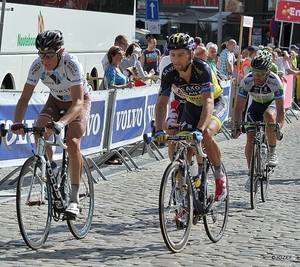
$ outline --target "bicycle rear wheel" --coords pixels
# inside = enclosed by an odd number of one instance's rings
[[[260,162],[259,161],[260,153],[259,148],[257,144],[254,144],[253,147],[252,155],[250,165],[250,197],[251,209],[255,209],[257,200],[258,189],[259,185],[259,166]]]
[[[214,201],[215,191],[215,179],[212,165],[208,162],[206,171],[207,177],[206,205],[208,205],[208,209],[206,214],[203,218],[204,226],[207,234],[209,238],[212,242],[218,242],[222,237],[226,228],[227,223],[228,219],[229,203],[229,194],[228,177],[226,181],[227,196],[224,201]],[[224,165],[221,165],[222,171],[227,177],[227,174]]]
[[[173,252],[181,252],[187,244],[191,229],[193,216],[192,189],[190,179],[183,177],[183,170],[180,163],[175,161],[169,164],[163,175],[160,187],[159,198],[159,217],[161,232],[166,245]]]
[[[268,166],[270,165],[266,165],[265,169],[264,170],[264,174],[262,179],[261,180],[261,196],[262,202],[265,202],[267,198],[269,186],[269,182],[271,170],[272,169]]]
[[[42,180],[41,171],[35,157],[30,157],[24,164],[22,168],[18,179],[16,199],[17,218],[18,220],[19,228],[23,238],[27,245],[33,249],[39,249],[45,242],[49,234],[52,216],[52,197],[49,183]]]
[[[75,238],[80,239],[84,238],[87,234],[91,226],[93,216],[94,206],[94,192],[93,181],[89,166],[84,156],[82,156],[83,163],[81,183],[79,189],[79,202],[78,206],[80,211],[75,220],[68,220],[67,223],[69,228],[71,232]]]

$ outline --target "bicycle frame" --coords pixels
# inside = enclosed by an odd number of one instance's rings
[[[41,187],[42,185],[41,196],[43,202],[45,200],[44,191],[43,189],[47,182],[49,183],[54,201],[54,212],[53,216],[54,220],[59,221],[59,213],[63,213],[68,204],[68,199],[66,199],[67,195],[64,191],[67,184],[67,154],[66,147],[59,136],[54,135],[54,141],[49,141],[44,139],[43,135],[45,131],[45,127],[34,127],[32,128],[25,128],[23,132],[33,132],[37,137],[37,143],[36,148],[37,151],[34,155],[36,159],[36,168],[38,164],[41,167],[42,181]],[[58,174],[55,178],[51,165],[49,157],[45,148],[48,145],[55,146],[59,146],[63,147],[62,166],[60,177],[61,177],[61,181],[59,184],[57,180]],[[30,196],[30,191],[27,199],[29,200]]]
[[[209,207],[204,207],[205,203],[205,197],[207,178],[206,174],[207,168],[207,155],[203,152],[201,144],[202,143],[198,144],[194,142],[187,142],[185,136],[180,136],[174,135],[176,136],[169,136],[167,140],[175,142],[175,149],[174,154],[173,161],[177,161],[181,162],[183,174],[182,179],[186,178],[190,179],[193,190],[192,189],[193,195],[193,200],[195,209],[197,215],[204,215],[208,208]],[[201,199],[199,199],[199,195],[196,187],[194,183],[194,177],[191,176],[190,165],[187,158],[187,154],[188,148],[193,148],[191,149],[196,150],[196,154],[200,155],[203,159],[203,166],[205,166],[202,171],[201,180],[200,193],[201,191]],[[186,180],[182,180],[182,185],[186,184]]]

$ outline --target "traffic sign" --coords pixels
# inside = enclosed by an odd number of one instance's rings
[[[159,20],[159,7],[158,0],[147,0],[146,3],[146,20]]]

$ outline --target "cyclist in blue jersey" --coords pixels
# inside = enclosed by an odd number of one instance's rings
[[[244,110],[247,97],[249,94],[249,101],[246,112],[245,119],[246,122],[250,122],[261,121],[277,123],[279,124],[279,128],[282,129],[285,119],[284,96],[283,84],[277,75],[270,71],[272,64],[272,53],[267,49],[263,49],[265,50],[259,51],[257,55],[251,62],[252,71],[245,76],[241,82],[240,85],[237,96],[236,103],[233,113],[233,122],[239,122],[242,118],[242,111]],[[278,163],[276,152],[275,152],[277,140],[282,139],[282,132],[277,133],[274,127],[267,127],[267,135],[270,148],[269,165],[275,167]],[[252,143],[255,136],[255,128],[250,126],[246,127],[247,140],[245,148],[245,153],[248,167],[249,169],[253,145]],[[232,129],[232,134],[234,138],[238,138],[241,130],[236,127]],[[246,190],[250,189],[249,179],[248,179],[245,186]]]
[[[79,186],[81,179],[83,164],[80,149],[80,145],[82,137],[86,129],[91,108],[90,91],[82,65],[76,57],[64,51],[64,41],[62,33],[58,30],[47,30],[38,34],[35,43],[36,48],[38,51],[38,57],[32,64],[29,70],[28,76],[21,95],[16,107],[14,117],[14,122],[11,128],[14,134],[24,134],[24,126],[23,122],[29,101],[39,80],[50,89],[49,97],[40,113],[36,122],[36,126],[51,128],[54,121],[55,129],[58,133],[63,129],[65,125],[69,124],[69,128],[66,135],[66,143],[68,148],[69,162],[68,169],[70,173],[71,187],[70,205],[66,209],[65,214],[75,216],[79,213]],[[51,163],[52,169],[57,165],[53,161],[53,153],[51,147],[46,147]],[[48,139],[52,132],[50,129],[44,138]],[[66,114],[62,116],[59,112],[66,109]]]
[[[168,37],[167,45],[170,52],[171,63],[165,67],[162,73],[160,90],[156,105],[156,115],[155,119],[156,125],[156,132],[154,136],[158,142],[165,142],[167,135],[163,130],[166,114],[166,109],[173,84],[177,86],[183,93],[186,99],[181,116],[180,134],[185,135],[192,141],[195,135],[198,142],[202,142],[206,149],[207,154],[215,169],[215,178],[216,184],[215,201],[222,201],[227,197],[226,182],[226,177],[221,168],[221,154],[219,146],[214,140],[214,136],[220,128],[227,114],[227,100],[223,97],[221,88],[207,63],[201,60],[193,60],[194,54],[194,40],[188,34],[178,33]],[[200,174],[202,159],[198,156],[199,172]],[[189,159],[192,155],[192,151],[189,151]]]

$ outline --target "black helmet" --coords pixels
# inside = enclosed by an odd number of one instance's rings
[[[264,50],[258,51],[257,56],[253,58],[251,62],[251,67],[255,69],[268,70],[272,67],[272,63],[273,57],[271,52],[267,49],[262,49]]]
[[[58,30],[47,30],[38,34],[36,38],[35,45],[38,50],[42,50],[42,51],[46,50],[50,50],[52,49],[56,51],[59,50],[64,43],[62,32]]]
[[[178,33],[170,36],[167,41],[167,47],[169,50],[176,49],[181,49],[194,50],[194,39],[187,34],[183,33]]]

